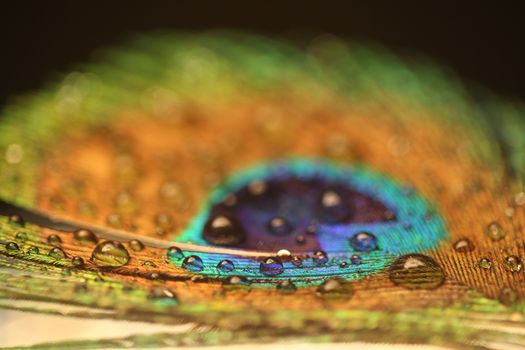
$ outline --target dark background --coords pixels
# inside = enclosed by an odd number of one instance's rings
[[[308,5],[306,0],[299,2],[287,1],[245,2],[235,1],[194,2],[171,1],[108,1],[4,1],[0,7],[0,106],[5,104],[9,97],[39,88],[57,72],[66,71],[76,62],[88,60],[91,52],[97,47],[117,44],[134,33],[147,30],[162,29],[203,30],[217,28],[233,28],[272,36],[313,37],[317,34],[329,33],[344,37],[376,41],[402,55],[415,52],[428,56],[452,68],[465,80],[479,83],[504,96],[525,101],[525,18],[523,6],[516,6],[520,2],[459,1],[455,2],[431,1],[372,1],[320,2],[315,5]]]

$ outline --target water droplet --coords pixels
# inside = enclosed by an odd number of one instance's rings
[[[49,256],[55,259],[65,259],[67,256],[65,252],[60,248],[56,247],[54,247],[49,251],[48,256]]]
[[[322,251],[315,251],[313,254],[312,258],[313,262],[317,264],[318,265],[325,264],[327,261],[328,263],[328,256],[326,252]]]
[[[74,232],[74,239],[83,245],[97,244],[97,238],[94,233],[86,229],[79,229]]]
[[[242,276],[228,276],[230,277],[226,277],[223,281],[223,286],[227,288],[250,287],[251,283],[246,277]]]
[[[39,254],[39,248],[35,246],[31,246],[27,251],[26,253],[29,254]]]
[[[311,235],[315,235],[317,233],[318,227],[316,224],[311,224],[309,225],[308,225],[305,231],[307,234]]]
[[[13,251],[18,251],[19,249],[19,245],[14,242],[8,242],[5,246],[6,250]]]
[[[164,213],[160,213],[155,216],[156,233],[161,236],[172,231],[173,231],[175,224],[174,226],[174,221],[172,217],[168,214]]]
[[[438,287],[444,282],[445,276],[444,272],[435,260],[427,256],[419,254],[411,254],[402,256],[394,261],[389,270],[389,277],[392,282],[397,285],[409,289],[432,289]]]
[[[19,226],[25,226],[25,221],[21,216],[17,214],[12,214],[14,215],[10,215],[8,219],[11,224]]]
[[[15,237],[16,240],[20,242],[24,242],[27,241],[28,237],[26,233],[24,232],[18,232]]]
[[[134,251],[140,251],[144,249],[144,245],[141,241],[134,239],[135,240],[131,240],[129,243],[130,248]]]
[[[275,218],[271,219],[267,226],[270,233],[271,233],[275,235],[287,235],[291,233],[292,229],[291,225],[287,222],[285,218],[281,217],[273,217]]]
[[[303,235],[299,235],[295,237],[297,238],[295,239],[297,244],[301,245],[306,243],[306,237]]]
[[[296,287],[294,283],[290,280],[283,280],[285,281],[280,281],[277,285],[276,289],[281,292],[284,293],[291,293],[295,292],[297,288]]]
[[[55,246],[60,246],[62,242],[61,238],[57,235],[56,234],[52,234],[48,236],[47,239],[48,244]]]
[[[231,194],[225,198],[224,203],[227,206],[232,207],[237,204],[237,197],[235,195]]]
[[[167,253],[167,257],[171,260],[179,260],[185,257],[181,249],[175,246],[171,246],[173,247],[168,248]]]
[[[319,215],[319,220],[324,223],[333,224],[343,222],[349,219],[350,214],[350,210],[348,205],[341,197],[336,191],[328,190],[323,192],[320,202],[321,205]]]
[[[303,259],[301,257],[297,256],[293,256],[291,260],[291,262],[294,266],[298,267],[303,265]]]
[[[267,189],[267,185],[266,182],[262,181],[252,181],[248,186],[248,190],[250,194],[255,195],[260,195],[264,193]]]
[[[456,251],[462,253],[470,252],[474,250],[474,247],[471,241],[467,239],[460,239],[456,241],[453,246],[455,250]]]
[[[151,299],[163,299],[174,300],[174,302],[177,298],[175,293],[169,289],[160,287],[154,289],[150,292],[149,297]]]
[[[125,248],[120,242],[112,241],[105,241],[98,244],[93,251],[91,256],[91,260],[97,265],[103,267],[118,267],[127,264],[130,258],[128,252]]]
[[[161,275],[157,272],[151,272],[148,277],[149,277],[149,279],[153,280],[157,280],[161,278]]]
[[[374,250],[378,248],[377,243],[377,238],[373,234],[366,232],[360,232],[353,235],[350,239],[350,245],[357,251],[370,251]]]
[[[280,274],[284,272],[284,268],[282,263],[278,258],[271,257],[264,259],[260,264],[260,269],[259,267],[260,272],[268,276],[275,276]]]
[[[277,253],[276,255],[279,257],[283,258],[287,258],[291,256],[291,252],[289,250],[285,249],[280,249]]]
[[[517,300],[518,298],[517,293],[512,289],[507,287],[502,289],[499,295],[499,299],[502,304],[506,305],[510,305],[514,304]]]
[[[123,222],[122,218],[119,214],[113,213],[114,214],[109,214],[106,219],[108,225],[115,228],[122,228],[123,224]]]
[[[350,298],[354,292],[353,287],[348,281],[341,278],[330,278],[325,281],[317,288],[316,292],[319,297],[330,299],[343,299]]]
[[[486,270],[491,269],[492,265],[492,261],[489,259],[485,257],[480,259],[479,264],[480,267]]]
[[[148,267],[156,267],[157,265],[153,262],[149,260],[147,260],[143,262],[142,265]]]
[[[519,257],[515,256],[506,256],[504,260],[504,266],[508,271],[513,272],[518,272],[522,269],[523,265],[521,260]]]
[[[223,215],[219,215],[211,218],[206,224],[204,228],[204,239],[210,243],[216,245],[225,245],[227,246],[241,244],[245,239],[245,232],[236,221]]]
[[[499,223],[495,222],[491,222],[487,227],[485,231],[486,235],[491,239],[494,241],[496,241],[500,240],[504,238],[506,233],[505,232]]]
[[[76,267],[80,267],[84,266],[84,262],[83,258],[79,257],[80,256],[76,256],[72,258],[72,265]]]
[[[223,260],[219,262],[216,267],[219,271],[228,273],[234,271],[235,267],[232,261],[228,260]]]
[[[361,256],[357,255],[352,255],[350,259],[352,263],[352,264],[356,265],[360,265],[362,263],[362,259]]]
[[[189,271],[196,272],[201,271],[204,269],[204,265],[202,259],[198,256],[194,255],[190,255],[184,259],[181,266]]]
[[[343,261],[343,263],[342,261],[339,265],[340,268],[346,268],[348,267],[348,263]]]

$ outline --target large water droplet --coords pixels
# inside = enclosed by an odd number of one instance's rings
[[[228,260],[223,260],[219,262],[216,267],[219,271],[228,273],[234,271],[235,267],[232,261]]]
[[[444,272],[435,260],[427,256],[419,254],[410,254],[408,255],[402,256],[394,261],[389,270],[389,279],[395,284],[408,289],[431,289],[439,286],[444,282],[445,276]]]
[[[179,260],[185,257],[181,249],[177,247],[173,246],[167,249],[167,257],[170,259],[175,260]]]
[[[83,245],[97,244],[97,238],[94,233],[86,229],[79,229],[74,232],[74,239]]]
[[[184,259],[181,266],[189,271],[196,272],[202,271],[204,269],[204,265],[202,259],[198,256],[194,255],[190,255]]]
[[[112,241],[104,241],[96,246],[92,253],[91,260],[97,265],[103,267],[118,267],[127,264],[130,258],[128,251],[125,248],[120,242]]]
[[[471,241],[467,239],[460,239],[456,241],[453,246],[455,251],[462,253],[470,252],[474,250],[474,247]]]
[[[283,280],[285,281],[280,281],[277,285],[277,290],[283,293],[291,293],[295,292],[297,288],[296,287],[294,283],[290,280]]]
[[[343,299],[350,298],[354,292],[353,287],[348,281],[338,277],[328,279],[320,285],[317,289],[317,295],[323,298],[330,299]]]
[[[291,233],[292,231],[292,226],[288,223],[286,219],[282,217],[274,217],[274,218],[270,220],[267,226],[269,232],[275,235],[287,235]]]
[[[56,247],[54,247],[49,251],[48,256],[49,256],[55,259],[65,259],[67,256],[65,252],[60,248]]]
[[[506,233],[505,232],[499,223],[495,222],[491,222],[486,228],[485,232],[488,237],[493,240],[496,241],[500,240],[504,238]]]
[[[314,251],[312,258],[313,262],[317,264],[317,265],[326,264],[324,263],[328,262],[328,256],[326,252],[322,251],[316,251],[315,253]]]
[[[18,251],[19,249],[19,245],[14,242],[8,242],[5,247],[7,249],[5,250],[12,251]]]
[[[377,238],[373,234],[366,232],[360,232],[353,235],[350,239],[350,245],[357,251],[371,251],[377,249]]]
[[[211,218],[206,224],[204,228],[204,239],[210,243],[216,245],[223,245],[227,246],[241,244],[245,239],[245,232],[236,221],[223,215],[219,215]]]
[[[280,274],[283,273],[284,269],[282,262],[277,258],[273,257],[271,257],[264,259],[265,260],[260,263],[260,269],[259,267],[260,272],[268,276],[275,276]]]
[[[522,269],[523,265],[521,260],[519,257],[515,256],[506,256],[504,260],[504,266],[508,271],[513,272],[518,272]]]

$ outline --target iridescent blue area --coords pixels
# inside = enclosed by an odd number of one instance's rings
[[[354,250],[361,252],[366,251],[370,251],[378,249],[377,238],[373,234],[366,232],[360,232],[353,235],[349,240],[350,244]]]
[[[198,272],[203,270],[204,269],[204,265],[203,261],[199,256],[195,255],[190,255],[184,259],[181,266],[188,270],[194,272]]]
[[[197,273],[218,277],[217,264],[226,259],[233,262],[237,271],[242,271],[242,276],[258,280],[260,284],[272,284],[287,278],[298,286],[311,283],[321,283],[327,276],[337,276],[352,280],[359,279],[381,271],[395,258],[403,254],[426,251],[433,248],[443,239],[447,237],[444,222],[424,198],[413,191],[409,191],[394,180],[362,166],[346,167],[319,160],[301,159],[291,159],[277,162],[265,163],[234,174],[213,191],[197,216],[175,241],[182,242],[191,242],[203,245],[211,245],[203,234],[206,225],[214,215],[225,215],[244,230],[245,237],[235,242],[221,240],[221,245],[233,248],[276,252],[280,249],[287,249],[302,256],[302,265],[295,259],[282,259],[283,271],[270,277],[260,271],[261,259],[218,254],[185,252],[186,256],[196,254],[203,259],[203,269]],[[261,185],[249,194],[251,184],[262,181],[277,189],[277,194],[271,194],[260,202],[252,201],[250,195],[260,195]],[[268,229],[269,221],[278,216],[283,217],[287,222],[274,222],[272,228],[278,228],[280,234],[276,235]],[[313,253],[318,250],[326,251],[328,258],[321,264]],[[352,245],[352,238],[366,231],[374,236],[355,241]],[[327,216],[314,205],[320,201],[330,209]],[[231,208],[227,201],[233,194],[239,199]],[[305,238],[309,243],[300,242],[296,237],[296,233]],[[261,240],[267,241],[267,246],[257,247]],[[290,235],[286,232],[288,223],[292,227]],[[344,261],[352,261],[347,265],[339,266]],[[311,230],[312,222],[316,223],[315,230]],[[321,190],[325,191],[321,200],[319,194]],[[172,259],[174,264],[179,265],[180,261]],[[350,207],[351,211],[346,212],[344,206]],[[355,255],[359,250],[359,263]],[[283,202],[288,205],[274,205]]]
[[[277,258],[273,258],[271,257],[263,260],[260,264],[260,268],[259,268],[261,273],[268,276],[275,276],[280,274],[283,273],[284,269],[282,262]]]
[[[216,267],[218,271],[222,272],[227,273],[234,271],[235,267],[234,263],[231,261],[226,259],[219,262]]]

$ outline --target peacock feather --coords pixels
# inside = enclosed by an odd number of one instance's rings
[[[39,344],[19,342],[34,349],[107,349],[259,343],[324,343],[351,342],[436,345],[451,348],[506,349],[525,347],[524,207],[525,115],[523,107],[500,98],[479,87],[465,87],[452,73],[432,63],[398,58],[380,47],[350,43],[326,35],[303,47],[239,33],[215,32],[203,34],[160,33],[138,37],[120,48],[98,51],[92,63],[81,65],[57,83],[8,105],[0,116],[0,255],[0,307],[70,317],[75,320],[111,319],[107,329],[124,321],[156,325],[160,331],[145,335],[137,330],[126,336],[76,339]]]

